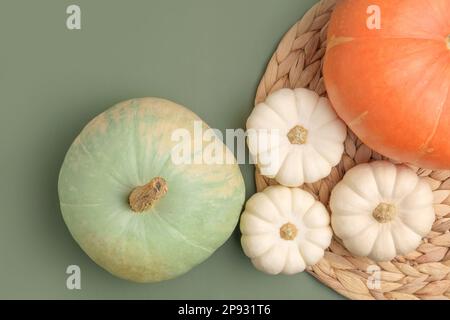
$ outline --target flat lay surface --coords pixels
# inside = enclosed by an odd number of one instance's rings
[[[228,128],[243,128],[253,108],[255,95],[260,80],[273,53],[282,37],[316,1],[312,0],[145,0],[123,1],[116,0],[76,1],[81,10],[81,30],[68,30],[66,26],[66,9],[73,1],[44,0],[40,1],[5,0],[0,3],[0,35],[2,46],[0,53],[0,94],[2,101],[0,112],[0,126],[2,178],[0,184],[2,207],[0,218],[0,298],[23,298],[210,299],[338,299],[342,297],[306,273],[290,276],[268,276],[256,270],[241,249],[239,230],[235,230],[230,239],[205,262],[179,278],[156,284],[137,284],[116,278],[99,267],[83,252],[72,238],[61,216],[57,190],[58,173],[69,146],[88,121],[114,104],[132,98],[150,96],[163,97],[184,105],[200,116],[209,126],[223,131]],[[68,290],[66,269],[71,265],[79,266],[81,273],[81,290]],[[247,164],[240,166],[245,182],[247,199],[255,192],[254,166]]]

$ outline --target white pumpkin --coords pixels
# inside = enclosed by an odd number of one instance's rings
[[[242,235],[241,242],[245,254],[249,257],[256,268],[269,274],[294,274],[302,271],[308,266],[316,264],[324,255],[324,251],[330,244],[332,236],[329,215],[325,207],[307,192],[297,188],[290,188],[282,186],[271,186],[251,197],[246,204],[246,208],[241,217],[240,226]]]
[[[346,135],[346,126],[337,116],[327,99],[308,89],[281,89],[268,96],[265,102],[258,104],[254,109],[247,121],[248,141],[249,150],[254,160],[260,169],[262,174],[268,177],[276,179],[280,184],[292,187],[299,186],[305,183],[313,183],[329,175],[333,166],[338,164],[343,154]]]
[[[378,161],[370,163],[358,165],[347,172],[342,181],[338,183],[331,193],[330,206],[332,213],[332,227],[336,235],[341,239],[348,250],[356,256],[367,256],[376,261],[389,261],[397,256],[406,254],[416,249],[420,243],[422,238],[429,233],[435,218],[433,207],[433,196],[432,191],[428,183],[418,177],[414,171],[404,165],[395,165],[386,161]]]

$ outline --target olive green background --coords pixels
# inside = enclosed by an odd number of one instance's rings
[[[132,97],[155,96],[168,98],[189,107],[211,126],[219,129],[243,127],[251,109],[256,88],[270,58],[283,34],[314,4],[314,0],[73,0],[0,0],[0,7],[0,171],[0,298],[71,298],[218,299],[338,299],[338,295],[305,273],[294,276],[268,276],[256,271],[240,249],[238,230],[210,259],[187,274],[171,281],[155,284],[136,284],[117,279],[93,263],[72,239],[62,219],[59,209],[57,191],[57,178],[66,150],[87,121],[113,104]],[[82,12],[82,30],[71,31],[66,28],[66,9],[69,4],[79,4]],[[81,290],[67,290],[66,285],[66,267],[73,264],[81,267]],[[253,167],[244,164],[241,168],[246,181],[247,197],[254,193]]]

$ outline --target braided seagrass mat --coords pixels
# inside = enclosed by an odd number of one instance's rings
[[[335,291],[351,299],[450,299],[450,171],[434,171],[413,167],[412,168],[429,183],[434,193],[436,220],[430,233],[422,242],[418,249],[405,256],[400,256],[389,262],[376,263],[367,258],[353,257],[335,236],[322,261],[309,268],[308,272]],[[322,0],[313,7],[287,32],[270,61],[258,88],[255,101],[257,103],[264,101],[267,95],[276,90],[284,87],[291,88],[305,87],[315,91],[320,95],[327,95],[322,75],[322,64],[326,48],[327,26],[337,0]],[[368,148],[349,130],[345,145],[344,155],[339,165],[335,167],[327,178],[313,184],[306,184],[302,188],[308,191],[328,207],[330,193],[337,182],[341,180],[346,171],[358,164],[386,158]],[[262,177],[257,170],[255,175],[257,190],[261,191],[269,185],[277,184],[274,180]],[[377,289],[371,289],[375,273],[375,271],[381,281]]]

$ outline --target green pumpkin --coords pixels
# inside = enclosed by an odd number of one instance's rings
[[[171,140],[174,130],[184,128],[194,137],[194,121],[202,121],[188,109],[169,101],[155,98],[144,98],[121,102],[95,118],[85,127],[69,149],[60,172],[58,188],[61,208],[64,220],[72,235],[81,247],[97,264],[118,277],[138,282],[155,282],[173,278],[186,272],[206,259],[229,238],[237,223],[245,197],[243,178],[231,152],[217,139],[226,154],[233,159],[233,164],[175,164],[171,157],[172,148],[178,143]],[[209,126],[201,122],[204,131]]]

